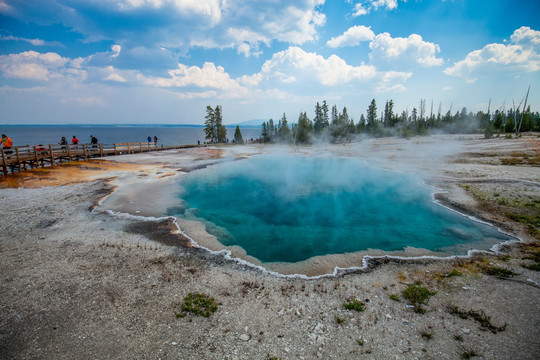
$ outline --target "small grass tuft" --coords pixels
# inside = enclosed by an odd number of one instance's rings
[[[402,294],[404,298],[408,300],[410,304],[414,306],[415,312],[420,313],[424,313],[425,309],[421,306],[427,304],[430,297],[436,294],[436,292],[432,291],[427,288],[420,285],[421,284],[414,285],[408,285],[407,289],[403,290]]]
[[[363,312],[365,309],[365,305],[357,299],[353,298],[352,300],[343,304],[343,307],[348,310],[354,310],[359,312]]]
[[[420,332],[420,335],[427,340],[431,340],[433,337],[433,333],[425,330],[424,330]]]
[[[345,323],[346,319],[338,316],[339,315],[335,315],[335,320],[338,325],[341,325]]]
[[[480,356],[475,350],[471,349],[465,349],[461,356],[460,356],[462,360],[466,360],[471,359],[474,357]]]
[[[185,317],[187,313],[191,313],[198,316],[208,317],[218,309],[218,304],[215,299],[204,294],[196,293],[189,293],[184,299],[183,303],[175,305],[175,310],[179,305],[181,310],[180,312],[175,311],[176,317]]]
[[[452,269],[447,275],[446,273],[446,277],[462,276],[463,275],[462,272],[461,272],[456,269]]]
[[[454,340],[461,342],[464,340],[462,335],[454,335]]]
[[[395,294],[391,294],[390,297],[391,299],[395,301],[400,302],[400,300],[399,295]]]

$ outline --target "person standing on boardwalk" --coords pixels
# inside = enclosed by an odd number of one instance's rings
[[[148,143],[150,144],[152,140],[151,136],[148,136],[147,139]]]
[[[157,145],[158,140],[157,136],[154,136],[154,142],[157,147]]]
[[[98,139],[92,135],[91,136],[91,143],[93,148],[96,148],[98,143]]]
[[[75,136],[73,136],[72,140],[72,144],[76,150],[79,147],[77,146],[79,142],[78,138]]]
[[[11,154],[12,153],[11,149],[13,145],[12,139],[7,136],[6,134],[2,134],[1,139],[2,146],[4,150],[9,150],[4,152]]]
[[[66,149],[66,146],[64,146],[68,144],[66,137],[62,136],[61,139],[60,143],[58,144],[63,145],[62,148],[62,149]]]

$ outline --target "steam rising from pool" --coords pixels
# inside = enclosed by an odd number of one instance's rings
[[[410,247],[458,255],[466,254],[469,249],[484,249],[511,238],[492,227],[469,219],[434,203],[432,197],[433,189],[425,185],[417,175],[380,169],[353,158],[322,157],[274,154],[257,156],[238,161],[224,163],[193,172],[182,178],[180,195],[184,208],[175,210],[175,215],[187,220],[196,220],[204,223],[208,233],[215,235],[224,246],[240,246],[249,255],[264,263],[275,262],[295,263],[315,256],[350,253],[375,249],[397,251]]]

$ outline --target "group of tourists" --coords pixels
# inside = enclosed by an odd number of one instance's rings
[[[1,141],[2,147],[4,151],[8,154],[12,153],[13,142],[11,138],[9,138],[6,134],[2,134]],[[98,139],[94,136],[90,134],[90,144],[95,148],[98,144]],[[71,144],[76,148],[79,143],[79,140],[74,134],[71,140]],[[59,144],[64,146],[63,148],[69,144],[65,136],[62,136]],[[36,147],[38,151],[47,151],[43,144],[40,144]],[[157,142],[157,137],[155,137],[155,141]]]

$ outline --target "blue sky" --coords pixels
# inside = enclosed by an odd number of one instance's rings
[[[283,113],[294,123],[302,110],[313,116],[315,104],[324,100],[331,106],[346,107],[356,123],[373,98],[381,111],[387,100],[393,99],[397,113],[418,106],[424,98],[429,112],[433,102],[433,111],[486,110],[491,99],[491,109],[507,109],[520,102],[531,84],[529,103],[534,111],[540,111],[540,2],[525,0],[468,1],[464,0],[63,0],[0,0],[0,124],[203,124],[207,105],[223,107],[224,122],[228,124],[254,119],[280,119]]]

